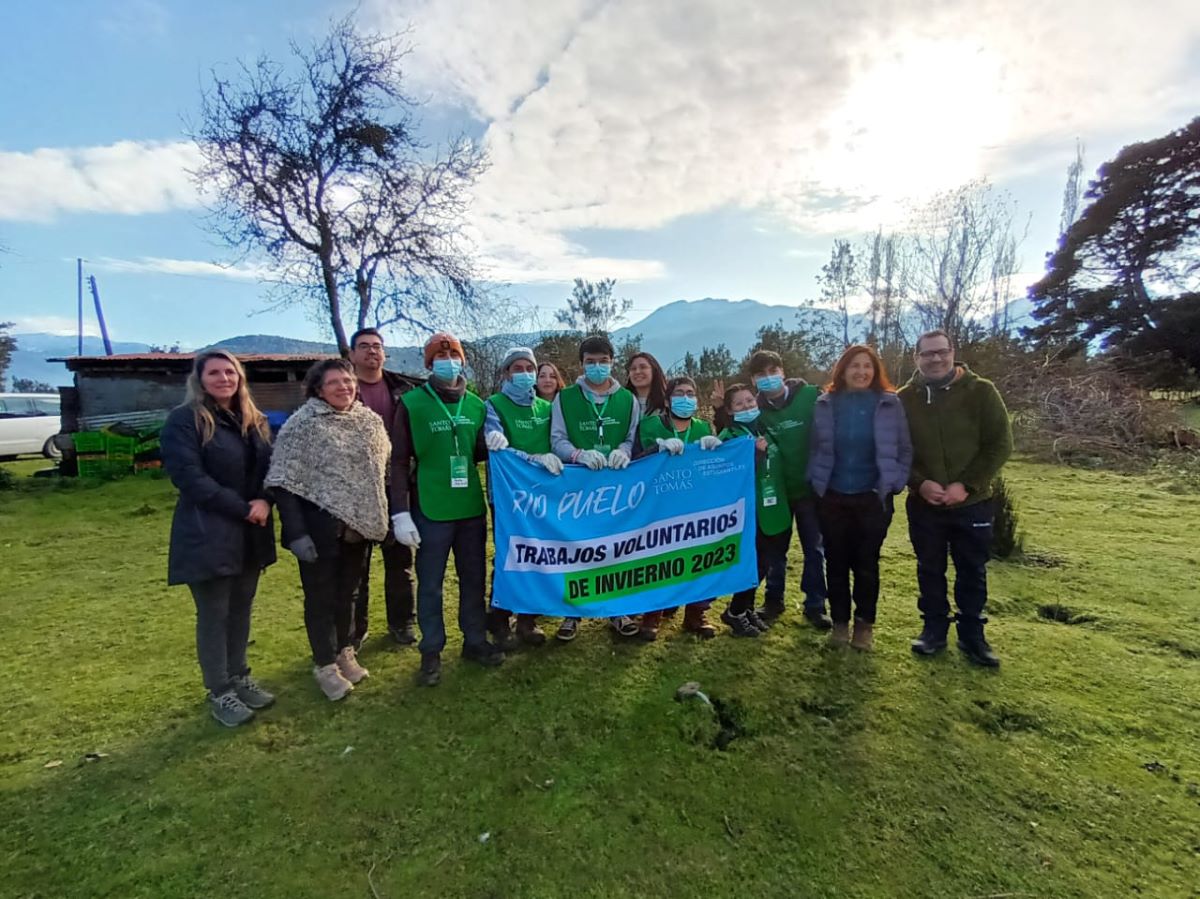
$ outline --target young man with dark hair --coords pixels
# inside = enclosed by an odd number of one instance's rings
[[[401,398],[414,384],[399,374],[385,369],[386,349],[382,335],[376,328],[362,328],[351,335],[349,359],[354,367],[361,402],[380,416],[390,434]],[[390,535],[380,546],[384,565],[384,587],[388,633],[397,644],[408,645],[415,643],[414,622],[413,552]],[[372,550],[367,555],[361,583],[355,595],[352,643],[357,650],[368,635],[369,584]]]
[[[907,505],[910,538],[917,560],[919,608],[924,619],[923,632],[911,643],[914,653],[933,656],[946,647],[950,616],[946,573],[948,553],[954,564],[958,646],[972,664],[996,668],[1000,663],[984,636],[987,595],[986,564],[989,559],[993,527],[992,484],[1012,450],[1011,426],[1005,404],[993,384],[970,371],[965,364],[955,362],[953,345],[947,332],[935,329],[920,336],[914,352],[917,369],[910,381],[898,391],[907,419],[913,446]]]
[[[632,393],[611,376],[614,351],[611,341],[603,334],[586,337],[580,344],[579,356],[585,371],[574,384],[563,389],[554,400],[551,413],[551,449],[563,462],[581,464],[594,471],[606,468],[621,469],[627,467],[633,455],[640,414],[638,405]],[[638,634],[638,624],[629,616],[616,616],[609,622],[622,637]],[[562,641],[571,641],[576,635],[580,619],[570,618],[564,620],[556,636]]]
[[[749,368],[756,389],[763,431],[778,446],[791,512],[804,555],[801,587],[804,597],[804,615],[807,621],[819,630],[829,630],[832,622],[825,609],[827,595],[822,540],[814,496],[807,478],[807,471],[814,405],[819,394],[818,389],[799,378],[786,378],[781,357],[776,352],[761,350],[751,356]],[[785,611],[786,544],[782,556],[770,562],[766,578],[765,604],[760,615],[769,622]]]

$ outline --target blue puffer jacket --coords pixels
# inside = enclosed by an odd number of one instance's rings
[[[912,461],[913,451],[904,409],[897,395],[892,392],[884,392],[879,395],[874,417],[875,454],[879,477],[876,489],[881,498],[901,492],[906,486]],[[817,495],[823,496],[827,491],[835,463],[835,426],[832,394],[823,393],[818,399],[814,408],[809,461],[807,471],[809,481]]]

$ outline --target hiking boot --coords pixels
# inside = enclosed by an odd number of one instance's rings
[[[555,635],[557,640],[565,642],[570,642],[577,636],[580,622],[580,618],[566,618],[561,623]]]
[[[314,676],[325,697],[332,701],[339,701],[354,689],[353,684],[343,676],[336,662],[323,666],[314,666]]]
[[[873,624],[859,619],[855,619],[853,629],[853,635],[850,641],[850,645],[855,649],[864,652],[869,652],[873,650]]]
[[[546,634],[538,627],[535,616],[522,614],[518,616],[515,632],[521,643],[530,646],[542,646],[546,641]]]
[[[665,609],[662,612],[662,617],[665,619],[673,619],[678,611],[678,606]]]
[[[786,610],[786,603],[782,600],[777,600],[767,599],[762,607],[757,610],[757,614],[766,624],[770,625],[784,614]]]
[[[623,637],[630,637],[639,634],[639,625],[631,616],[614,616],[609,619],[610,626],[619,635]]]
[[[494,639],[496,645],[504,652],[513,652],[518,648],[519,642],[511,627],[511,616],[506,610],[492,609],[489,615],[488,625],[487,629]]]
[[[750,637],[757,638],[762,632],[753,624],[748,611],[734,616],[727,608],[720,616],[721,621],[728,626],[735,637]]]
[[[346,646],[338,653],[335,663],[342,676],[352,684],[356,684],[369,676],[369,671],[358,662],[356,652],[352,646]]]
[[[921,634],[911,642],[911,649],[915,654],[931,656],[943,651],[947,645],[948,619],[932,619],[926,618]]]
[[[716,636],[716,628],[706,619],[706,609],[701,605],[690,605],[685,608],[683,630],[696,634],[700,639],[710,639]]]
[[[831,618],[825,611],[823,607],[809,606],[806,605],[803,612],[805,620],[814,628],[821,631],[825,631],[830,630],[833,626],[833,622]]]
[[[966,619],[960,618],[956,624],[958,636],[957,646],[964,654],[969,662],[980,667],[995,668],[1000,667],[1000,661],[984,637],[984,622],[980,619]]]
[[[396,627],[389,627],[389,634],[395,643],[402,646],[413,645],[416,641],[415,628],[411,620],[400,626]]]
[[[662,617],[662,612],[650,612],[643,615],[637,634],[640,639],[651,643],[657,639],[659,627]]]
[[[851,640],[850,630],[850,626],[848,622],[832,622],[832,626],[829,632],[828,641],[831,646],[841,648],[849,645]]]
[[[431,687],[440,683],[441,665],[440,652],[427,652],[422,654],[418,680],[420,685]]]
[[[250,676],[246,674],[232,678],[234,690],[244,705],[253,710],[265,709],[275,703],[275,696],[256,683]]]
[[[464,644],[461,653],[463,658],[475,662],[484,667],[498,667],[505,661],[504,653],[498,646],[485,640],[481,643],[475,644]]]
[[[752,608],[745,613],[748,620],[756,629],[765,634],[771,627],[771,623],[760,616],[759,612]]]
[[[221,724],[228,727],[236,727],[252,720],[255,712],[241,700],[234,689],[231,689],[218,696],[209,695],[208,701],[212,717]]]

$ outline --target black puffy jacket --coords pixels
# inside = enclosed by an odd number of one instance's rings
[[[161,432],[161,453],[165,468],[179,493],[171,528],[168,567],[168,584],[189,584],[218,577],[236,575],[272,564],[276,558],[273,516],[263,528],[245,521],[251,499],[268,499],[263,484],[271,458],[271,446],[253,429],[243,438],[236,416],[216,410],[216,429],[211,441],[202,445],[192,409],[182,405],[171,412]]]

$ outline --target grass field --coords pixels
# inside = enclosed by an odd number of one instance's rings
[[[594,624],[575,643],[521,653],[495,672],[449,660],[440,688],[416,688],[417,654],[372,637],[361,655],[373,676],[341,705],[321,700],[310,673],[295,566],[285,554],[261,582],[250,661],[280,702],[245,729],[225,730],[207,718],[193,652],[193,611],[187,590],[165,588],[165,549],[174,491],[161,479],[78,485],[28,480],[0,496],[0,671],[6,701],[0,737],[0,895],[29,897],[784,896],[1200,896],[1200,503],[1145,479],[1020,463],[1009,467],[1035,564],[993,566],[991,637],[1005,664],[999,673],[970,669],[953,650],[934,661],[912,658],[907,639],[918,629],[912,560],[900,515],[886,543],[877,653],[869,656],[831,651],[792,614],[760,642],[723,637],[701,644],[671,628],[654,646],[618,644]],[[673,702],[675,688],[691,679],[719,698],[742,733],[723,752],[711,748],[718,726],[707,706]]]

